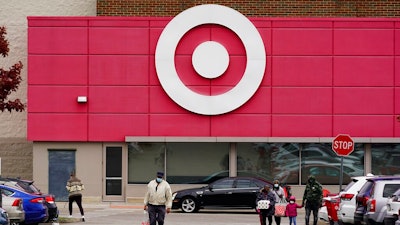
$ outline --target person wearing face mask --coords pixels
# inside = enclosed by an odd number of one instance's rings
[[[312,175],[310,175],[307,182],[306,187],[304,191],[302,203],[302,206],[305,206],[306,215],[305,216],[305,225],[309,225],[310,217],[312,211],[313,213],[314,220],[313,223],[315,225],[317,225],[318,219],[318,211],[322,204],[323,191],[322,187],[320,183],[316,181],[315,177]]]
[[[149,182],[147,186],[147,191],[144,198],[144,210],[148,211],[150,225],[164,225],[165,214],[170,212],[172,205],[172,192],[169,183],[163,179],[165,173],[161,172],[157,172],[157,177]]]
[[[273,192],[275,196],[276,202],[279,203],[285,203],[286,201],[286,197],[284,189],[281,186],[279,180],[274,180],[273,185]],[[279,216],[274,216],[275,221],[276,225],[280,225],[281,219],[281,217]]]
[[[297,212],[297,208],[302,208],[302,205],[298,205],[296,202],[295,196],[291,196],[289,199],[289,203],[286,207],[286,209],[285,213],[288,218],[289,216],[289,225],[296,225]]]

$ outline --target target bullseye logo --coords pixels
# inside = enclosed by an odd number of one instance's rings
[[[266,61],[266,55],[264,45],[261,37],[259,33],[252,23],[243,15],[236,10],[220,5],[209,4],[192,7],[182,12],[172,19],[163,30],[158,41],[155,54],[155,64],[158,77],[163,88],[171,99],[182,107],[192,112],[204,115],[217,115],[226,113],[236,109],[249,100],[257,90],[264,76]],[[193,91],[186,87],[177,73],[175,66],[175,51],[179,42],[184,35],[193,28],[205,24],[215,24],[223,26],[231,30],[239,37],[243,44],[246,52],[246,67],[241,80],[230,90],[222,94],[209,96],[200,94]],[[192,63],[193,67],[198,74],[204,78],[213,79],[222,75],[229,76],[229,74],[224,74],[229,65],[229,56],[228,52],[222,44],[214,41],[206,41],[197,46],[194,51],[192,57]]]

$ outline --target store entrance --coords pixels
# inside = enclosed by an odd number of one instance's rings
[[[105,161],[105,181],[104,183],[105,187],[105,191],[103,197],[105,201],[124,201],[123,184],[123,159],[122,161],[123,155],[123,150],[122,146],[106,146],[105,151],[104,157]]]

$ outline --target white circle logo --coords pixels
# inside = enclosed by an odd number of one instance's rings
[[[254,25],[243,15],[236,10],[220,5],[208,4],[192,7],[182,12],[172,19],[163,30],[158,41],[155,54],[155,64],[158,77],[162,86],[171,99],[184,108],[195,113],[206,115],[217,115],[226,113],[236,109],[249,100],[257,90],[263,78],[266,64],[266,55],[264,45],[261,37]],[[244,46],[246,53],[246,67],[242,78],[235,87],[222,94],[210,96],[197,93],[187,88],[179,77],[175,68],[175,50],[181,38],[191,29],[202,24],[216,24],[224,26],[233,31],[241,40]],[[192,63],[195,71],[203,77],[209,79],[217,78],[225,72],[229,64],[229,55],[224,46],[219,43],[212,41],[208,41],[197,46],[192,55]]]

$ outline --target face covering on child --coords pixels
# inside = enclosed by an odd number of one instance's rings
[[[293,204],[295,202],[292,200],[288,202],[291,203]]]

